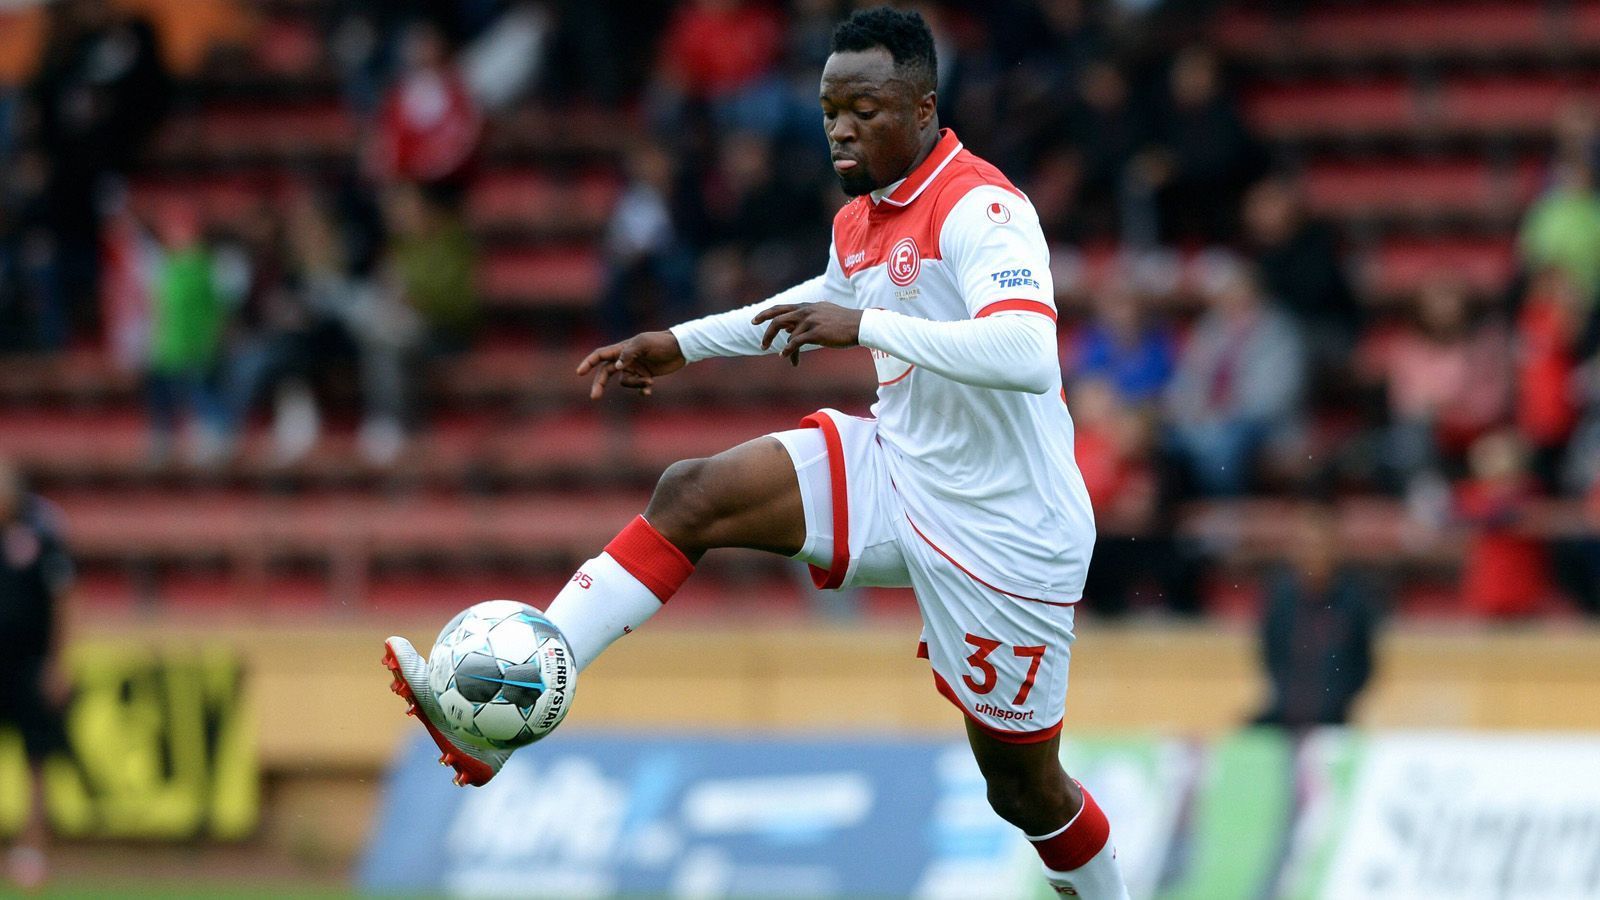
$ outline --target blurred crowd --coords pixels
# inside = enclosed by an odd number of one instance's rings
[[[359,152],[339,168],[283,172],[250,209],[226,218],[208,218],[199,198],[175,191],[143,206],[130,202],[128,178],[182,87],[164,70],[158,34],[148,21],[105,0],[67,0],[48,6],[48,31],[39,67],[29,84],[0,101],[0,158],[7,176],[0,195],[0,350],[54,352],[97,335],[120,364],[143,375],[152,430],[151,459],[157,466],[178,455],[198,465],[223,464],[237,452],[243,427],[258,408],[271,407],[276,456],[285,464],[303,457],[318,441],[321,417],[314,385],[333,371],[347,370],[359,386],[361,451],[371,463],[391,463],[419,423],[419,395],[428,361],[467,347],[475,329],[474,255],[460,211],[483,134],[483,115],[454,52],[467,35],[488,35],[503,44],[531,26],[526,18],[488,4],[345,3],[328,9],[350,113],[359,123]],[[526,77],[526,62],[477,67],[486,95]]]
[[[1600,611],[1600,542],[1541,506],[1541,499],[1576,498],[1600,509],[1600,194],[1595,191],[1596,121],[1593,107],[1579,103],[1560,118],[1543,191],[1520,226],[1518,278],[1497,296],[1481,296],[1448,270],[1432,274],[1413,298],[1381,308],[1360,294],[1338,232],[1309,213],[1292,160],[1277,159],[1246,125],[1224,61],[1211,48],[1165,37],[1185,34],[1183,13],[1204,14],[1204,4],[1129,4],[1048,0],[983,4],[917,4],[939,37],[941,120],[1031,195],[1057,253],[1057,289],[1067,295],[1061,354],[1077,428],[1078,457],[1095,501],[1101,534],[1088,591],[1100,611],[1117,611],[1144,593],[1179,611],[1197,610],[1207,550],[1179,538],[1175,510],[1192,498],[1284,493],[1327,500],[1352,491],[1403,496],[1413,516],[1427,525],[1466,524],[1474,533],[1462,590],[1469,609],[1491,617],[1538,611],[1557,585],[1590,611]],[[629,158],[629,183],[606,240],[610,266],[603,318],[613,336],[758,299],[821,270],[830,215],[842,201],[825,166],[813,97],[839,4],[801,0],[787,5],[704,0],[680,4],[665,26],[643,107],[654,140]],[[1117,246],[1110,270],[1088,279],[1079,247]]]
[[[1468,607],[1489,616],[1531,614],[1558,588],[1589,610],[1600,610],[1600,541],[1546,513],[1552,498],[1600,504],[1600,195],[1595,184],[1600,130],[1593,107],[1577,104],[1557,122],[1543,190],[1520,226],[1517,278],[1496,296],[1482,296],[1448,270],[1436,273],[1406,302],[1380,307],[1361,294],[1339,232],[1309,213],[1292,160],[1278,159],[1246,124],[1224,58],[1192,38],[1208,4],[1127,0],[1000,0],[990,3],[916,3],[938,36],[941,120],[1031,196],[1054,246],[1063,305],[1062,354],[1083,468],[1102,528],[1090,593],[1112,613],[1152,594],[1177,611],[1197,611],[1207,550],[1180,537],[1176,511],[1190,498],[1270,494],[1321,497],[1380,492],[1402,498],[1419,522],[1472,526],[1464,593]],[[850,5],[836,0],[696,0],[651,4],[549,2],[329,2],[327,34],[362,150],[343,173],[287,179],[274,199],[237,222],[205,222],[181,201],[139,218],[115,191],[173,95],[150,28],[99,0],[70,0],[55,7],[48,51],[32,83],[1,106],[0,340],[14,349],[57,349],[91,326],[146,376],[157,458],[176,452],[181,421],[191,422],[185,453],[225,461],[251,413],[270,405],[279,455],[294,460],[317,440],[319,370],[334,361],[357,373],[363,450],[375,463],[394,459],[419,421],[419,376],[428,361],[470,346],[478,319],[462,195],[480,169],[482,137],[500,112],[530,103],[561,113],[590,105],[628,111],[642,129],[620,162],[624,184],[601,240],[606,274],[593,325],[609,338],[754,301],[822,270],[839,193],[828,169],[814,96],[833,27]],[[1107,270],[1088,279],[1083,248],[1118,247]]]

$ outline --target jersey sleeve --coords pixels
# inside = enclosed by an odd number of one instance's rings
[[[996,185],[983,185],[972,189],[951,208],[942,226],[939,237],[941,253],[960,289],[969,314],[974,318],[1003,313],[1033,313],[1056,319],[1056,312],[1048,249],[1035,210],[1026,199]]]
[[[779,352],[787,346],[788,334],[780,331],[771,347],[763,349],[759,343],[768,326],[751,325],[751,319],[762,310],[778,305],[826,301],[853,308],[859,306],[852,284],[844,275],[835,250],[830,246],[828,265],[825,273],[749,306],[701,318],[674,326],[669,329],[679,342],[680,350],[689,363],[712,357],[752,356]],[[801,350],[817,349],[818,345],[807,344]]]

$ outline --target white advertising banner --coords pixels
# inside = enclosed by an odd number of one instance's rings
[[[1600,897],[1600,738],[1559,735],[1389,734],[1368,737],[1354,783],[1347,815],[1321,893],[1322,897],[1416,900],[1486,898],[1501,900],[1568,900]]]

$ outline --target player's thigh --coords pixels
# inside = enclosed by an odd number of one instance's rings
[[[805,517],[794,465],[782,444],[771,436],[760,437],[708,458],[676,462],[663,475],[645,513],[646,520],[682,549],[702,551],[718,547],[738,547],[765,550],[791,556],[799,552],[805,540]]]

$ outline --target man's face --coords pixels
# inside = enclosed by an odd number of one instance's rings
[[[920,94],[914,85],[897,75],[891,54],[881,47],[863,51],[836,52],[828,58],[821,80],[820,102],[835,172],[845,195],[860,196],[898,181],[907,174],[921,149],[923,131],[932,123],[935,110],[934,93]]]

